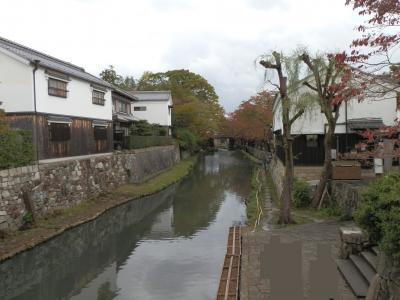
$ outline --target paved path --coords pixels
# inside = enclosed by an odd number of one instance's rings
[[[260,231],[252,232],[251,228],[243,229],[241,281],[240,292],[242,300],[270,299],[275,300],[300,300],[304,299],[319,300],[351,300],[356,299],[339,273],[334,262],[337,257],[339,241],[339,227],[344,225],[334,221],[330,221],[291,226],[280,229],[268,224],[272,221],[273,212],[276,208],[272,202],[268,189],[266,189],[264,212]]]
[[[338,272],[334,263],[338,249],[338,234],[339,222],[325,222],[293,226],[282,229],[276,229],[269,231],[252,232],[248,230],[243,230],[243,242],[241,280],[241,300],[249,299],[254,300],[258,299],[289,300],[314,299],[323,300],[336,299],[351,300],[356,299],[351,292]],[[303,298],[300,293],[304,294]]]

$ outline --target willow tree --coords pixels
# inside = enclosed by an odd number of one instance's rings
[[[292,131],[292,126],[295,121],[304,114],[310,105],[310,93],[300,93],[301,83],[299,79],[301,72],[301,68],[299,56],[295,54],[288,56],[282,54],[275,51],[268,55],[262,56],[259,62],[266,70],[266,74],[265,78],[267,78],[269,73],[277,80],[269,79],[268,83],[273,86],[281,103],[282,135],[283,146],[285,155],[285,174],[283,182],[283,189],[280,198],[281,206],[280,223],[288,224],[293,223],[291,212],[291,205],[293,198],[293,190],[294,172],[293,153],[292,146],[293,142]]]
[[[322,198],[328,182],[332,175],[332,147],[337,121],[339,117],[340,109],[342,103],[346,102],[353,98],[359,97],[361,101],[363,97],[363,91],[366,86],[358,84],[353,80],[356,75],[356,71],[350,67],[345,63],[347,56],[343,53],[333,54],[329,54],[325,56],[319,55],[311,57],[306,51],[299,57],[307,67],[311,75],[308,79],[303,81],[303,84],[316,93],[321,112],[326,118],[327,129],[324,138],[324,164],[319,183],[315,192],[312,203],[314,207],[318,206]]]

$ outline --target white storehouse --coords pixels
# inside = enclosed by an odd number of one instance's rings
[[[339,112],[339,116],[335,132],[335,140],[332,146],[340,153],[349,152],[362,138],[359,133],[367,129],[375,129],[384,126],[393,126],[400,115],[400,98],[397,89],[392,87],[392,90],[387,93],[383,96],[370,96],[360,102],[358,99],[352,99],[346,103],[342,103]],[[319,106],[316,102],[312,105],[312,109],[294,122],[292,126],[292,134],[294,137],[293,150],[295,158],[295,164],[302,165],[322,165],[324,157],[324,145],[323,141],[327,128],[327,122],[325,116],[321,111]],[[282,130],[282,123],[281,102],[278,96],[274,103],[273,114],[273,125],[272,129],[278,140]],[[300,88],[300,93],[307,92],[311,92],[305,85]]]
[[[12,126],[32,131],[34,144],[37,145],[38,159],[82,155],[112,151],[112,111],[111,86],[102,80],[88,73],[82,68],[0,37],[0,96],[1,108],[5,110]]]
[[[171,118],[172,112],[171,112],[173,104],[172,100],[171,91],[132,91],[131,94],[136,97],[137,101],[133,102],[133,116],[140,120],[145,120],[152,124],[158,124],[167,127],[171,127]]]

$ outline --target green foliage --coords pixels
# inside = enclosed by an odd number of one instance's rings
[[[130,129],[130,133],[131,135],[140,136],[166,136],[167,134],[167,129],[164,127],[158,124],[151,124],[149,123],[145,120],[140,120],[134,122]]]
[[[100,77],[105,81],[124,90],[130,91],[136,89],[136,84],[135,80],[132,76],[128,76],[124,77],[120,75],[115,71],[114,66],[110,65],[109,68],[105,69],[100,73]]]
[[[126,138],[125,144],[127,149],[137,149],[151,147],[157,146],[172,145],[175,143],[174,139],[168,136],[141,136],[131,135]]]
[[[295,178],[294,184],[293,199],[293,203],[294,207],[299,208],[304,208],[309,207],[311,203],[310,190],[309,184],[307,182],[296,179]]]
[[[23,220],[22,218],[23,224],[32,224],[34,222],[33,215],[32,213],[28,211],[29,212],[26,212],[23,216]]]
[[[179,129],[189,129],[199,142],[204,141],[214,136],[218,131],[219,125],[224,116],[224,112],[218,101],[218,97],[212,85],[209,84],[205,78],[188,70],[174,70],[170,71],[156,73],[148,72],[144,72],[138,83],[138,90],[171,90],[174,106],[172,113],[174,132],[177,136]]]
[[[196,152],[198,149],[198,138],[193,132],[188,129],[184,128],[178,128],[175,134],[181,149],[190,151],[192,153]]]
[[[32,137],[31,132],[27,131],[17,130],[5,130],[0,133],[0,169],[8,169],[31,164],[34,159],[34,153],[32,141]]]
[[[400,262],[400,176],[400,172],[394,172],[386,174],[370,184],[362,194],[362,200],[358,208],[354,214],[356,220],[369,234],[371,241],[379,244],[386,254]]]
[[[260,173],[260,169],[259,167],[255,167],[252,174],[251,181],[251,191],[249,196],[249,200],[246,202],[246,206],[247,222],[251,224],[255,223],[258,217],[259,209],[257,201],[257,192],[260,193],[261,189]],[[259,197],[261,196],[259,193]]]
[[[155,134],[154,126],[146,121],[147,120],[140,120],[134,122],[130,129],[130,133],[131,135],[148,136],[155,135],[154,132]]]

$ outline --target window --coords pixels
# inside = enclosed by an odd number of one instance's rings
[[[97,105],[101,105],[104,106],[105,100],[104,98],[105,94],[105,93],[100,91],[94,90],[92,92],[92,103]]]
[[[94,138],[96,141],[99,140],[106,140],[107,138],[107,127],[99,126],[95,126],[93,127],[94,133]]]
[[[48,81],[48,93],[49,95],[58,97],[67,98],[67,92],[68,94],[67,86],[67,82],[60,80],[52,78],[49,78]]]
[[[57,142],[62,142],[70,140],[71,136],[71,133],[70,124],[62,123],[50,123],[49,126],[50,137],[50,141]]]
[[[144,106],[135,106],[134,109],[134,111],[145,111],[148,109]]]
[[[310,148],[314,148],[318,147],[318,135],[306,135],[306,146]]]
[[[128,113],[130,113],[130,104],[125,102],[120,102],[119,105],[119,112]]]

